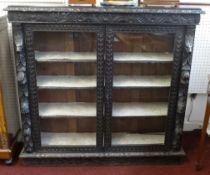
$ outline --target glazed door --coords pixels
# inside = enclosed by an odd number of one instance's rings
[[[105,116],[106,120],[105,139],[105,149],[109,151],[158,151],[171,149],[176,112],[179,80],[179,69],[182,57],[182,47],[184,31],[183,28],[177,27],[140,26],[132,27],[123,27],[125,26],[113,27],[111,26],[106,28],[106,42],[105,93],[106,100],[105,105]]]
[[[26,25],[25,30],[27,57],[27,65],[29,80],[29,93],[30,109],[32,121],[32,133],[35,150],[42,151],[69,151],[77,152],[102,151],[103,147],[103,119],[104,75],[103,69],[104,55],[104,28],[100,26],[62,25]]]

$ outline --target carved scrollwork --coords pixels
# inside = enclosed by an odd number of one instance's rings
[[[18,83],[18,90],[19,96],[20,108],[22,119],[23,136],[24,142],[25,143],[24,146],[26,152],[33,152],[33,145],[31,131],[31,122],[29,105],[28,96],[28,88],[26,70],[26,65],[24,45],[24,41],[23,37],[22,28],[20,24],[15,24],[17,25],[13,25],[14,35],[14,40],[16,48],[16,55],[17,53],[16,62],[17,79]]]

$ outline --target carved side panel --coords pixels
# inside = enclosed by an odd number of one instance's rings
[[[20,107],[22,119],[22,128],[24,143],[24,147],[25,151],[29,153],[33,152],[33,145],[31,129],[31,120],[30,115],[29,102],[28,97],[29,99],[28,87],[28,83],[26,71],[26,62],[25,51],[22,27],[21,24],[13,24],[13,28],[14,40],[16,51],[16,68],[17,74],[18,88]]]
[[[178,94],[177,111],[175,125],[174,137],[173,142],[173,147],[175,150],[179,150],[181,146],[181,138],[183,129],[183,125],[185,113],[187,97],[188,89],[190,74],[192,57],[194,40],[195,32],[195,26],[188,26],[186,29],[185,38],[184,49],[182,61],[181,72],[179,90]]]
[[[184,42],[184,36],[185,30],[184,32],[184,27],[180,27],[182,28],[177,28],[175,35],[174,47],[173,54],[174,59],[173,63],[171,85],[170,89],[168,113],[167,121],[166,132],[165,143],[167,147],[167,150],[171,150],[172,146],[174,131],[175,122],[176,116],[177,103],[176,103],[178,99],[179,81],[180,81],[180,73],[182,61],[182,57]]]

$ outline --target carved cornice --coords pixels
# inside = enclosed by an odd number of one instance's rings
[[[81,7],[77,6],[67,7],[57,7],[53,6],[49,7],[37,6],[8,6],[5,10],[9,11],[32,12],[82,12],[86,13],[90,12],[105,13],[157,13],[162,14],[160,13],[184,14],[200,14],[204,12],[199,8],[170,8],[144,7],[99,7]]]
[[[153,24],[162,25],[160,24],[167,25],[194,25],[199,23],[201,10],[197,9],[198,10],[192,9],[170,9],[158,8],[154,9],[142,8],[109,8],[111,9],[103,8],[63,8],[67,10],[61,11],[58,7],[54,8],[45,8],[37,9],[30,7],[19,9],[14,7],[14,8],[10,7],[9,9],[8,17],[11,22],[38,23],[78,23],[111,24]]]

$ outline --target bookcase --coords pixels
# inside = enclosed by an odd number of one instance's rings
[[[25,161],[34,162],[45,162],[49,160],[60,162],[77,158],[96,158],[100,159],[111,158],[164,157],[182,157],[184,153],[181,147],[181,137],[186,104],[186,99],[189,81],[195,26],[199,22],[201,9],[172,8],[96,7],[18,7],[10,6],[8,16],[13,25],[14,40],[16,48],[17,59],[16,59],[19,88],[20,106],[22,113],[23,135],[25,146],[21,155]]]

